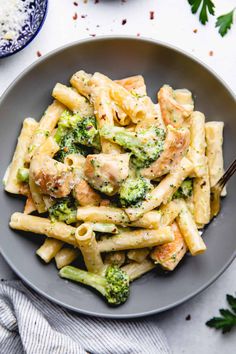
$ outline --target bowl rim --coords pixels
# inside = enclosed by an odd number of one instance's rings
[[[54,55],[63,51],[71,47],[77,46],[84,43],[95,41],[97,42],[107,40],[132,40],[145,42],[160,46],[165,47],[183,55],[192,60],[203,67],[219,80],[220,82],[230,94],[235,102],[236,100],[236,96],[233,91],[225,81],[212,69],[209,66],[193,55],[188,53],[180,48],[171,44],[158,40],[147,37],[138,37],[130,35],[104,35],[91,39],[92,38],[87,38],[71,42],[57,48],[49,52],[31,64],[18,75],[3,93],[0,98],[0,106],[11,90],[24,76],[38,65]],[[26,279],[24,275],[20,274],[15,266],[13,265],[11,260],[3,251],[0,242],[0,250],[3,257],[17,275],[21,279],[31,288],[54,303],[75,312],[85,315],[114,319],[120,319],[137,318],[157,314],[173,308],[189,300],[200,293],[211,285],[216,279],[220,277],[233,261],[236,257],[236,249],[232,255],[223,267],[212,278],[196,291],[191,293],[177,301],[157,309],[131,314],[110,314],[78,309],[73,306],[66,304],[62,301],[56,299],[39,288]]]
[[[38,34],[42,28],[43,25],[46,19],[46,17],[48,10],[48,0],[44,0],[44,1],[46,5],[44,11],[43,16],[39,25],[37,29],[31,37],[19,48],[12,52],[9,52],[5,54],[1,55],[1,50],[0,53],[0,59],[6,58],[15,54],[19,52],[28,46],[34,39]]]

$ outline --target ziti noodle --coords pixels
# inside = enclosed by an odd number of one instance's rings
[[[111,305],[119,305],[127,300],[129,293],[129,283],[158,266],[167,271],[173,271],[188,251],[193,257],[206,251],[206,245],[198,229],[203,227],[210,221],[210,189],[223,174],[223,122],[208,122],[203,113],[194,110],[194,102],[191,92],[185,88],[173,88],[164,84],[157,93],[157,103],[148,98],[144,77],[139,75],[113,80],[98,72],[92,74],[79,70],[69,80],[71,86],[55,83],[52,93],[53,100],[38,123],[32,118],[25,118],[12,159],[4,177],[5,190],[10,193],[23,195],[27,198],[23,212],[13,212],[10,222],[10,228],[47,236],[36,253],[46,264],[54,259],[61,277],[89,285],[97,289]],[[82,259],[86,270],[69,265]]]

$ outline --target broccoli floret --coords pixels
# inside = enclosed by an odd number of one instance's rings
[[[77,221],[77,216],[76,218],[77,212],[77,206],[75,200],[71,197],[64,197],[66,198],[61,198],[56,201],[56,203],[49,208],[49,216],[52,221],[57,221],[66,222],[68,225]]]
[[[98,131],[96,125],[96,120],[94,116],[90,116],[92,117],[87,117],[78,123],[74,131],[74,134],[75,142],[86,146],[93,147],[97,149],[100,149],[100,141]]]
[[[172,198],[173,199],[181,198],[185,199],[191,196],[193,191],[193,183],[192,179],[188,178],[187,179],[186,178],[178,189],[174,194]]]
[[[96,127],[96,120],[94,116],[90,117],[83,118],[78,114],[73,115],[67,110],[62,113],[58,123],[58,127],[54,138],[59,145],[60,149],[57,153],[54,158],[59,161],[63,162],[66,155],[75,153],[77,154],[81,154],[84,156],[93,153],[92,147],[93,148],[99,149],[100,147],[99,133]]]
[[[60,150],[55,154],[54,159],[58,160],[56,161],[64,162],[64,159],[67,155],[72,154],[80,154],[84,156],[86,156],[89,154],[93,153],[93,150],[90,148],[86,146],[80,144],[76,144],[74,141],[74,136],[73,132],[72,132],[62,137],[62,138],[59,145],[60,146]]]
[[[65,110],[62,114],[58,122],[58,127],[56,133],[54,137],[59,146],[64,137],[69,134],[74,139],[74,143],[84,145],[90,147],[100,148],[99,134],[96,125],[96,120],[94,116],[88,117],[82,117],[78,114],[72,115],[69,111]]]
[[[122,184],[119,192],[119,196],[120,202],[122,207],[127,207],[131,205],[135,205],[146,197],[147,193],[152,187],[150,181],[140,176],[141,177],[132,178],[130,177],[125,180]]]
[[[158,158],[163,150],[164,141],[165,139],[165,134],[164,130],[156,127],[152,127],[145,129],[140,130],[137,132],[132,132],[128,131],[124,128],[120,127],[115,127],[105,126],[100,130],[100,135],[105,138],[122,146],[127,150],[131,151],[132,155],[132,161],[136,167],[140,168],[147,167],[154,161]]]
[[[60,270],[59,275],[64,278],[68,279],[85,284],[94,288],[102,294],[106,299],[109,304],[115,305],[119,305],[125,302],[129,295],[129,276],[123,271],[116,266],[108,266],[106,271],[105,276],[98,275],[70,266],[65,266]]]

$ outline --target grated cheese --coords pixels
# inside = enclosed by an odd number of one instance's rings
[[[25,22],[29,15],[30,10],[29,9],[29,5],[33,0],[0,0],[0,41],[5,40],[12,40],[18,37],[23,26]]]

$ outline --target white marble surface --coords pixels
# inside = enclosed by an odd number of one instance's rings
[[[236,90],[236,54],[235,45],[236,25],[225,38],[221,38],[214,27],[214,19],[210,20],[208,25],[204,27],[200,25],[196,16],[191,14],[187,0],[127,0],[123,3],[119,0],[101,0],[96,4],[91,0],[86,1],[76,0],[78,6],[74,5],[72,0],[50,0],[48,14],[44,25],[41,31],[34,41],[24,50],[11,57],[0,60],[0,95],[20,72],[37,59],[37,50],[43,55],[62,45],[94,34],[99,35],[126,34],[140,35],[157,39],[173,44],[198,57],[218,73],[235,92]],[[195,354],[219,354],[223,353],[234,354],[236,350],[236,332],[224,335],[206,327],[204,323],[213,315],[217,314],[218,308],[225,305],[225,293],[236,294],[236,260],[227,271],[209,288],[193,299],[173,310],[168,311],[155,317],[158,322],[165,332],[174,354],[188,353]],[[217,15],[227,12],[235,6],[235,0],[222,1],[215,0]],[[0,277],[7,279],[15,277],[0,255]],[[154,20],[149,20],[149,11],[155,11]],[[186,322],[185,317],[191,313],[191,320]],[[76,12],[78,16],[77,20],[71,19]],[[124,18],[128,22],[124,25],[120,24]],[[209,51],[213,51],[213,56],[209,55]],[[81,15],[88,15],[82,19]],[[192,32],[197,28],[197,33]]]

